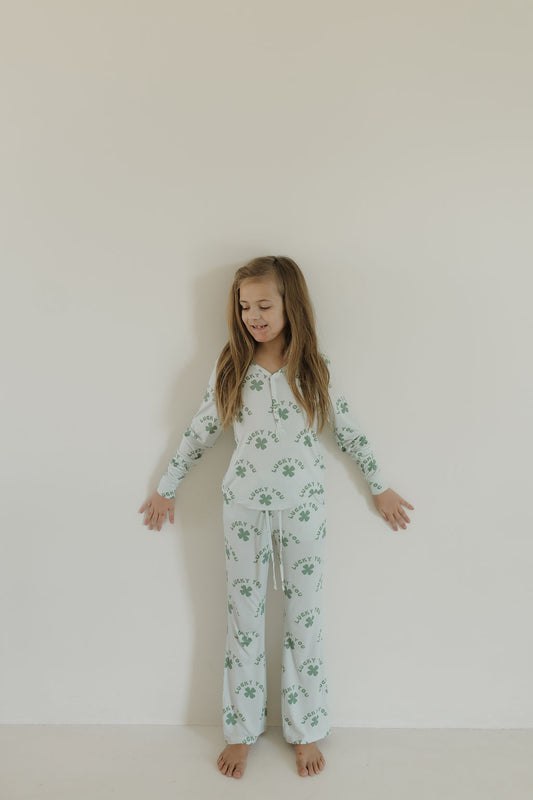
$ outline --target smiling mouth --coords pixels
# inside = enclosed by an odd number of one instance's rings
[[[256,325],[252,325],[251,327],[256,330],[261,330],[267,327],[266,325],[262,325],[260,326]]]

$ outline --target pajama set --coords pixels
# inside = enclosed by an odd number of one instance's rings
[[[222,483],[227,589],[227,629],[223,679],[223,730],[226,743],[253,743],[266,727],[265,603],[270,562],[274,586],[277,590],[276,567],[284,596],[284,621],[281,699],[283,734],[288,743],[299,744],[316,741],[330,734],[324,624],[323,577],[326,531],[326,512],[323,450],[315,429],[308,427],[305,413],[297,403],[286,378],[286,366],[272,374],[252,361],[242,384],[242,404],[234,423],[235,449]],[[173,498],[178,485],[206,449],[214,445],[222,429],[215,402],[216,362],[202,402],[156,490],[164,497]],[[337,446],[357,462],[374,495],[387,489],[368,441],[352,416],[345,396],[340,394],[332,380],[328,388],[334,411],[334,433]],[[330,361],[323,356],[331,371]]]

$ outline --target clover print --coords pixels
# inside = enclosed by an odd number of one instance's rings
[[[288,537],[284,536],[282,536],[282,544],[284,547],[288,546],[289,541]]]
[[[305,564],[302,569],[302,574],[304,574],[311,575],[314,570],[314,565],[312,564]]]
[[[265,438],[257,437],[255,445],[257,449],[262,449],[262,450],[266,449],[267,441]]]
[[[288,418],[289,413],[287,409],[279,409],[278,414],[281,419],[285,420],[289,419]]]
[[[314,616],[310,616],[306,621],[305,626],[309,629],[312,625],[314,621]]]
[[[316,726],[318,723],[318,716],[314,715],[311,721],[311,725],[313,726]]]
[[[318,674],[318,666],[314,665],[310,665],[308,668],[308,675],[313,676],[317,676]]]
[[[298,694],[297,692],[294,692],[289,694],[288,699],[289,704],[293,704],[297,702]]]
[[[312,446],[312,441],[310,436],[308,435],[307,434],[304,438],[304,445],[310,447]]]
[[[217,425],[213,423],[208,423],[205,428],[208,433],[213,434],[217,429]]]
[[[236,469],[236,472],[237,476],[242,477],[244,477],[246,473],[246,468],[242,466],[238,466]]]
[[[262,380],[253,379],[251,382],[250,387],[253,390],[261,391],[264,383]]]
[[[235,725],[237,722],[237,718],[233,713],[229,713],[226,717],[226,723],[229,725]]]
[[[244,694],[245,696],[250,698],[254,698],[256,693],[256,689],[251,687],[247,687],[245,690]]]
[[[231,669],[233,665],[232,659],[230,657],[226,657],[225,662],[225,667],[226,667]]]
[[[341,413],[347,413],[349,409],[348,405],[346,401],[344,401],[340,403],[340,409]]]
[[[363,446],[367,444],[368,442],[368,441],[364,435],[362,435],[359,440],[360,446]]]
[[[305,510],[300,513],[299,518],[300,521],[309,521],[310,517],[310,512],[309,510]]]
[[[270,552],[268,551],[266,551],[263,555],[262,559],[262,563],[265,564],[269,561],[270,556]]]
[[[252,588],[248,586],[241,586],[241,590],[240,591],[242,596],[250,597],[250,596],[252,592]]]
[[[269,494],[264,494],[264,493],[260,495],[260,503],[264,505],[270,505],[272,500],[272,496]]]
[[[284,594],[290,599],[292,596],[292,589],[291,589],[287,587],[284,590]]]
[[[286,465],[283,470],[283,475],[287,477],[293,477],[295,473],[295,467]]]
[[[294,641],[289,635],[285,644],[285,648],[288,649],[294,649]]]
[[[249,541],[250,532],[245,529],[241,528],[239,528],[238,537],[245,541]]]
[[[242,640],[241,642],[242,646],[247,646],[251,643],[252,639],[248,636],[245,634],[242,635]]]

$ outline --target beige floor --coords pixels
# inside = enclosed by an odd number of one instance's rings
[[[0,797],[4,800],[161,800],[180,798],[187,800],[245,797],[254,800],[283,800],[289,791],[291,800],[334,797],[381,800],[533,800],[533,730],[397,729],[369,729],[337,728],[320,744],[327,763],[324,771],[317,776],[303,778],[297,775],[292,746],[285,744],[279,727],[271,727],[250,750],[246,774],[239,780],[221,775],[215,764],[223,743],[220,727],[195,726],[130,726],[4,725],[0,727]]]

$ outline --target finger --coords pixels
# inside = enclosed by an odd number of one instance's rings
[[[172,507],[169,511],[169,520],[171,524],[174,524],[174,510]]]
[[[157,525],[158,530],[161,531],[162,525],[165,519],[166,513],[167,512],[160,512],[158,520]]]
[[[146,501],[139,510],[138,513],[142,513],[145,509],[148,503]]]
[[[401,508],[400,507],[399,511],[405,521],[406,520],[409,524],[410,520],[405,511]]]
[[[409,503],[409,502],[402,498],[400,498],[401,503],[406,506],[412,510],[414,510],[414,506]]]
[[[397,520],[400,526],[404,529],[406,528],[406,526],[403,521],[399,513],[396,512],[394,516],[395,520]]]

